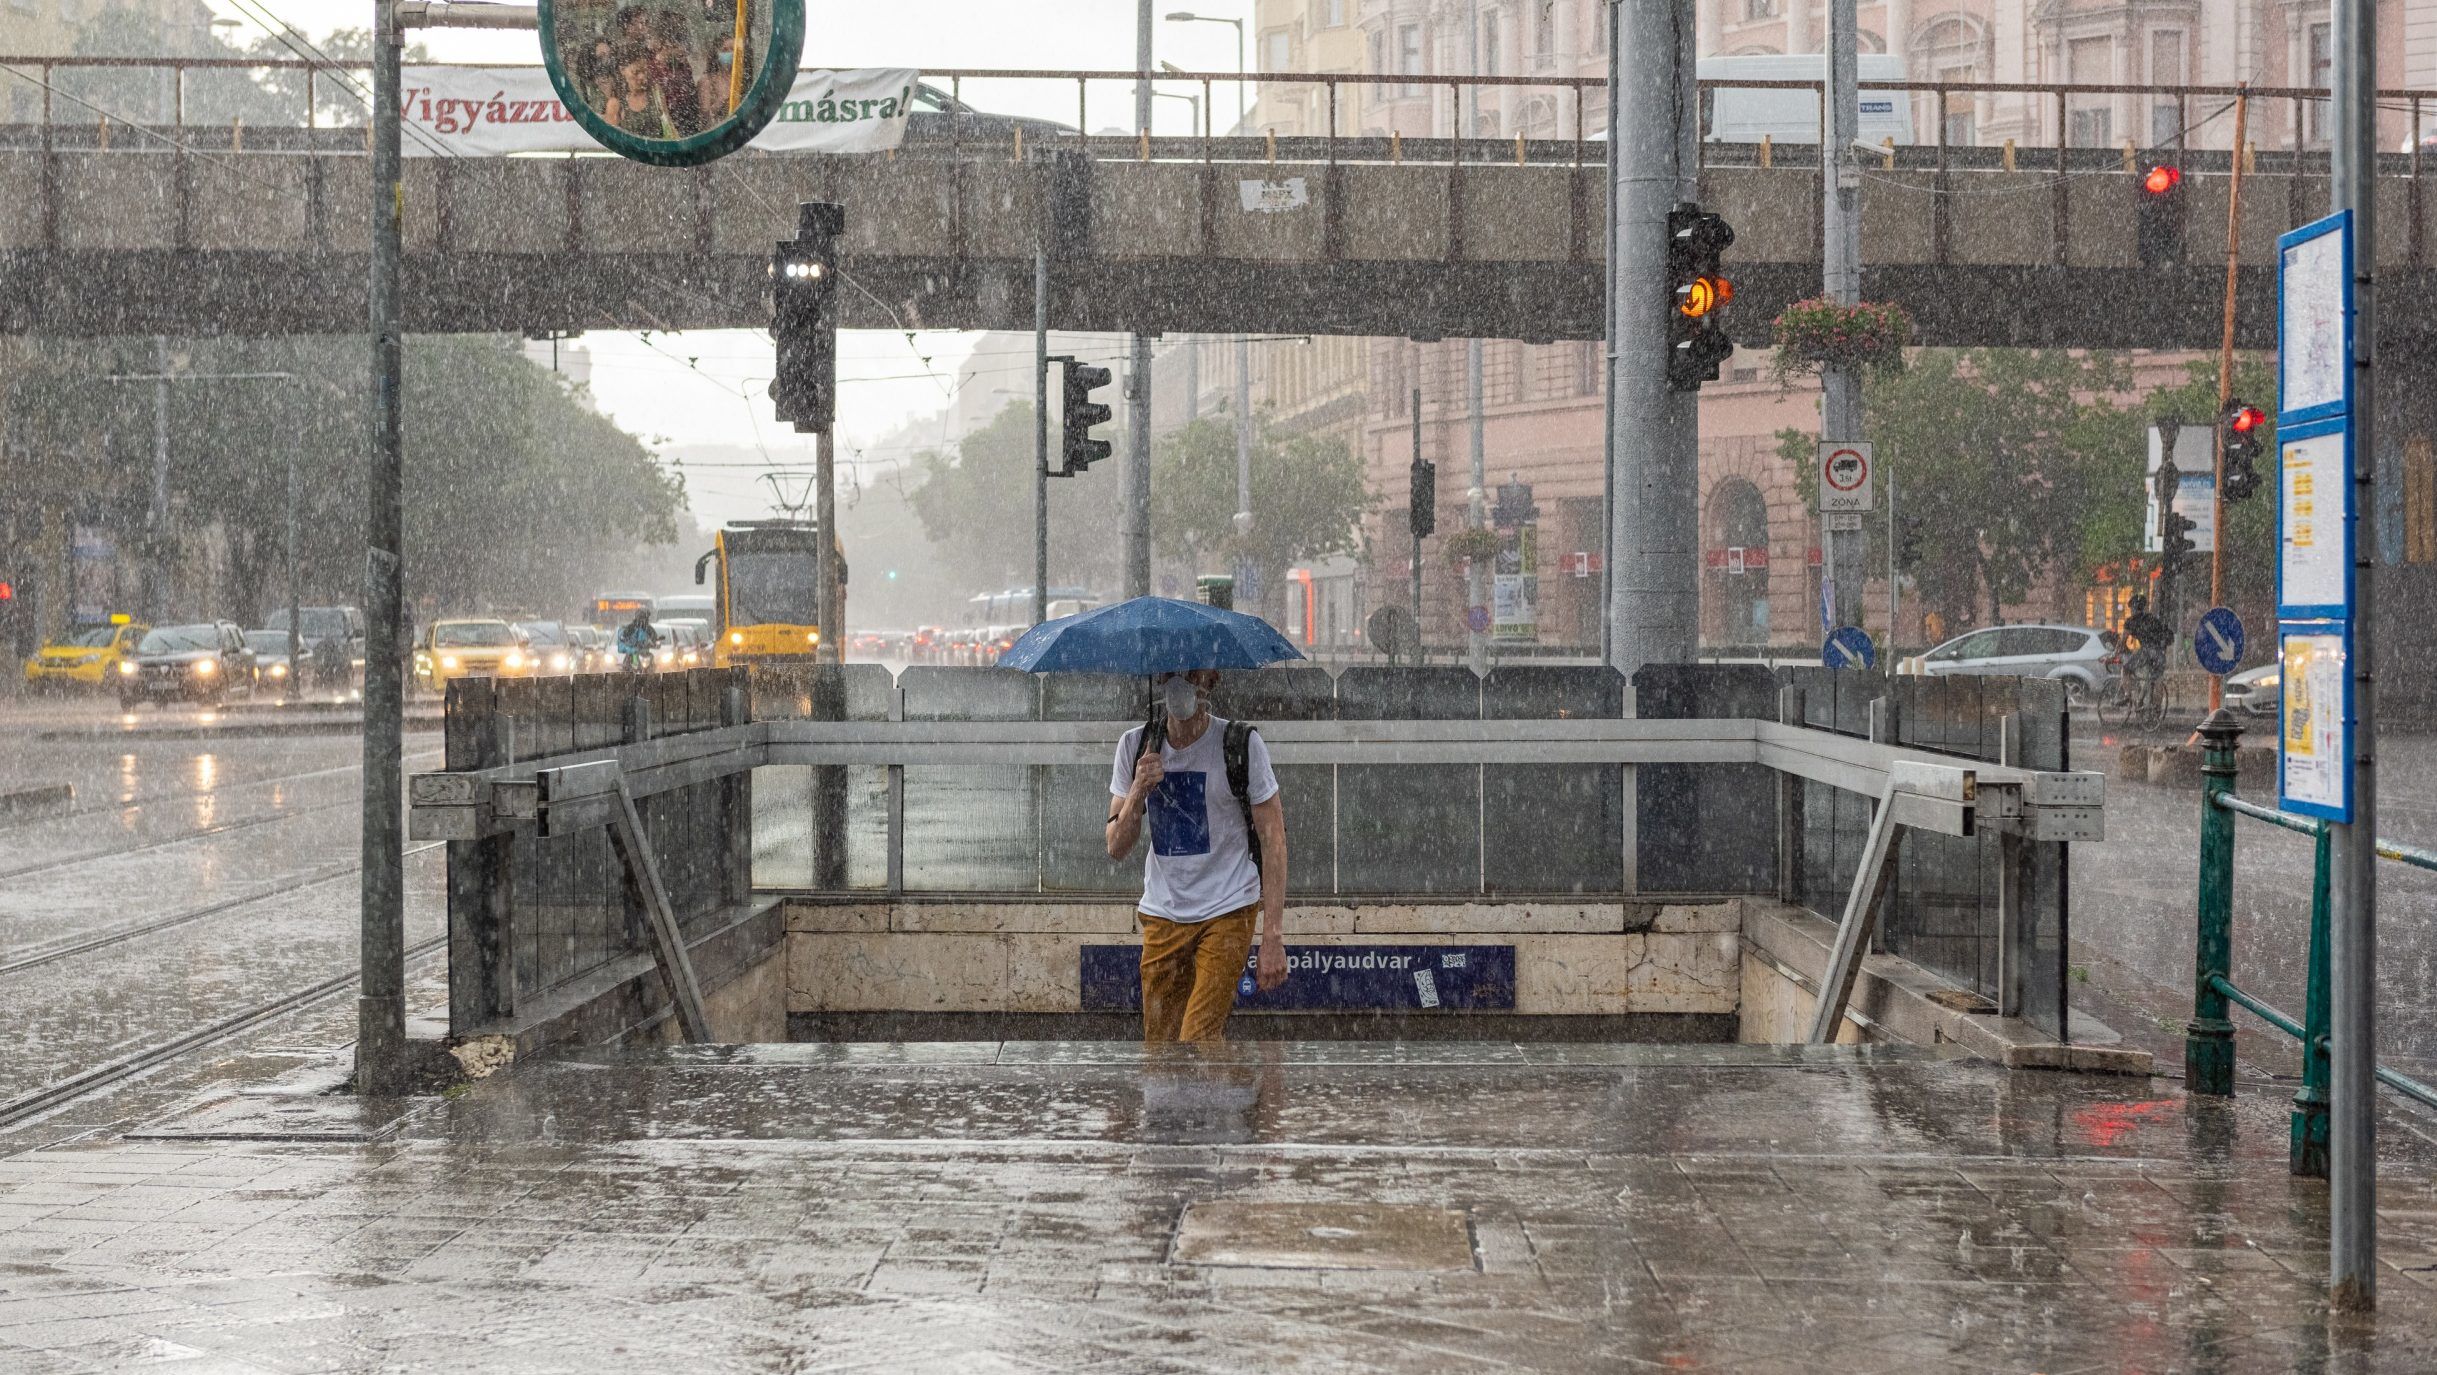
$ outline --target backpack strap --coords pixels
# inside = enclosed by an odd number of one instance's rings
[[[1253,824],[1252,806],[1249,800],[1249,745],[1255,729],[1251,723],[1232,719],[1226,726],[1222,743],[1228,785],[1242,811],[1251,856],[1257,871],[1261,866],[1262,858],[1260,837]]]

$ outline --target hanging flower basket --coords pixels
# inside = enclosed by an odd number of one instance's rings
[[[1895,373],[1904,368],[1904,351],[1913,337],[1913,320],[1901,306],[1890,303],[1860,303],[1849,307],[1825,298],[1814,298],[1788,305],[1772,323],[1777,372],[1782,380],[1817,374],[1828,366],[1841,364],[1862,372]]]

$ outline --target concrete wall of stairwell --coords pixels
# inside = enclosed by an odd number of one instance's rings
[[[1105,901],[903,900],[797,901],[787,907],[788,1009],[795,1013],[1072,1013],[1080,1011],[1079,948],[1085,945],[1136,942],[1131,904]],[[1300,905],[1289,908],[1287,927],[1291,943],[1514,944],[1519,1015],[1734,1014],[1740,1002],[1742,905],[1738,900],[1678,904],[1564,901],[1499,903],[1366,903],[1360,906]]]

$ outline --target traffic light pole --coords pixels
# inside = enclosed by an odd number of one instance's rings
[[[1131,337],[1129,365],[1128,456],[1124,472],[1125,498],[1125,585],[1128,598],[1151,594],[1152,341],[1149,335],[1137,333]],[[1146,135],[1151,128],[1153,97],[1152,89],[1154,0],[1138,0],[1136,114],[1138,131]]]
[[[402,327],[399,281],[403,200],[400,103],[403,31],[396,5],[385,2],[377,6],[373,48],[369,326],[372,348],[373,420],[368,468],[365,584],[366,660],[362,721],[360,864],[360,977],[356,1055],[357,1091],[367,1095],[396,1094],[406,1087],[403,993],[402,720],[405,654],[402,638]]]
[[[1697,105],[1690,56],[1694,23],[1689,0],[1613,0],[1610,58],[1611,154],[1615,212],[1608,247],[1607,306],[1614,469],[1608,535],[1607,661],[1629,675],[1646,663],[1689,663],[1697,647],[1697,397],[1670,387],[1669,214],[1686,195],[1687,144],[1696,130]],[[1665,61],[1666,70],[1624,70],[1627,58]]]
[[[1859,173],[1852,160],[1852,145],[1858,136],[1857,35],[1857,0],[1829,0],[1828,93],[1825,154],[1822,159],[1823,295],[1842,306],[1858,305],[1861,294]],[[1834,588],[1833,617],[1839,626],[1861,624],[1866,576],[1863,533],[1854,530],[1825,532],[1825,571]],[[1852,365],[1840,362],[1823,369],[1822,439],[1834,443],[1856,442],[1864,438],[1860,377]]]
[[[2354,799],[2350,822],[2332,826],[2330,954],[2330,1303],[2339,1310],[2369,1310],[2376,1302],[2377,1257],[2375,1103],[2376,885],[2375,540],[2362,539],[2355,557],[2352,644],[2346,657],[2354,699]],[[2376,511],[2375,357],[2377,333],[2373,277],[2378,253],[2376,184],[2376,0],[2333,0],[2331,210],[2353,215],[2353,510],[2363,518]]]
[[[1035,464],[1035,527],[1033,625],[1043,624],[1047,618],[1049,546],[1048,361],[1047,329],[1049,268],[1046,246],[1036,249],[1034,268],[1034,315],[1036,391]],[[1127,531],[1130,589],[1130,564],[1134,534],[1129,511]]]
[[[1413,540],[1410,592],[1416,666],[1425,660],[1424,645],[1426,641],[1422,621],[1424,580],[1422,561],[1423,537],[1419,518],[1410,512],[1408,524]],[[1423,390],[1417,385],[1411,395],[1412,439],[1412,462],[1417,465],[1422,462],[1423,428],[1421,411]],[[1430,495],[1435,503],[1435,481]]]
[[[2225,494],[2227,429],[2224,419],[2232,394],[2236,301],[2240,259],[2240,233],[2244,179],[2243,154],[2247,140],[2247,92],[2240,92],[2236,100],[2230,185],[2226,272],[2223,299],[2221,344],[2218,373],[2217,412],[2219,419],[2213,434],[2215,474],[2214,490],[2215,536],[2211,557],[2211,607],[2224,605]],[[2211,674],[2208,703],[2212,713],[2223,706],[2223,677]]]

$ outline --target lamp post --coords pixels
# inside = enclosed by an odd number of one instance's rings
[[[1169,99],[1182,101],[1188,104],[1191,110],[1190,120],[1193,131],[1197,133],[1201,132],[1201,104],[1199,96],[1155,91],[1151,93],[1155,99]]]
[[[1245,28],[1243,19],[1201,15],[1187,11],[1175,11],[1164,16],[1168,22],[1201,22],[1227,24],[1235,27],[1238,53],[1239,130],[1248,116],[1248,102],[1246,94]]]

